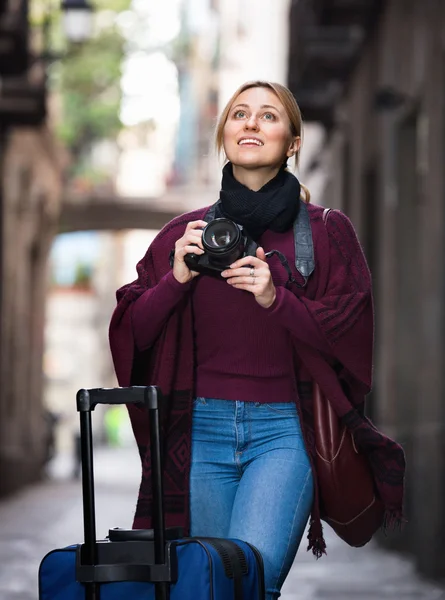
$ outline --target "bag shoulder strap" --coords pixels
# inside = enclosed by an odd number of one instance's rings
[[[323,216],[322,216],[324,224],[326,225],[327,223],[328,218],[329,214],[330,213],[332,209],[330,208],[325,208],[323,212]]]
[[[313,272],[315,268],[315,263],[313,241],[309,214],[306,202],[300,199],[300,209],[297,217],[294,222],[294,226],[295,262],[296,269],[306,280]]]

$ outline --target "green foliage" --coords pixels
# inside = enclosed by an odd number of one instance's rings
[[[102,27],[99,34],[78,48],[72,49],[57,67],[54,79],[56,92],[60,94],[62,111],[57,130],[59,136],[77,160],[88,150],[94,141],[115,136],[121,127],[119,116],[121,97],[120,83],[121,71],[121,63],[124,56],[125,42],[116,25],[110,23],[109,27]],[[131,0],[101,0],[96,3],[96,10],[106,8],[108,14],[112,11],[117,13],[128,8]]]
[[[85,288],[90,286],[91,284],[92,273],[92,269],[90,265],[81,262],[76,265],[74,283],[74,287]]]
[[[92,0],[96,11],[105,10],[112,11],[118,13],[128,10],[131,4],[131,0]]]

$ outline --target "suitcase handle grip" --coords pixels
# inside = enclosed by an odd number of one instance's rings
[[[165,564],[165,528],[163,506],[162,463],[161,458],[161,432],[158,399],[159,388],[155,386],[132,386],[134,387],[81,389],[77,393],[77,407],[80,417],[83,504],[85,545],[83,556],[84,564],[93,565],[97,564],[96,529],[94,487],[92,424],[92,412],[97,404],[117,405],[122,404],[141,404],[147,408],[149,416],[151,463],[152,469],[154,545],[156,564]]]
[[[117,528],[109,530],[108,538],[111,542],[134,541],[154,541],[156,537],[154,529],[132,529],[132,530]],[[165,529],[165,540],[171,541],[180,539],[184,537],[183,528],[181,527],[169,527]]]
[[[143,405],[148,409],[158,409],[158,397],[159,389],[155,386],[134,386],[132,387],[100,388],[86,389],[80,389],[76,396],[78,412],[88,412],[93,411],[98,404],[116,405],[125,404],[138,404]]]

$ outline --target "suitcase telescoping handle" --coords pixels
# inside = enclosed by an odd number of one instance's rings
[[[105,388],[83,389],[79,390],[77,394],[77,410],[80,412],[87,412],[93,410],[99,404],[113,405],[126,404],[138,404],[145,405],[148,409],[152,408],[154,409],[158,408],[158,388],[155,386],[135,386],[131,387]]]
[[[145,406],[149,412],[150,441],[153,497],[153,518],[155,562],[161,564],[165,563],[165,528],[164,524],[160,429],[159,408],[158,404],[159,390],[156,386],[132,386],[134,387],[81,389],[77,392],[77,409],[80,414],[80,427],[84,528],[84,534],[85,542],[84,546],[83,563],[93,565],[97,564],[96,531],[94,485],[93,451],[91,413],[98,404],[116,405],[123,404],[137,404]],[[95,600],[99,597],[97,585],[93,584],[88,587],[89,600]],[[157,585],[157,596],[163,597],[167,590],[164,585]]]

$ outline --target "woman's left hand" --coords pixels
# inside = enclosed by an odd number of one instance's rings
[[[222,276],[226,279],[229,284],[236,288],[250,292],[254,295],[257,302],[264,308],[269,308],[275,300],[276,296],[276,291],[271,274],[263,248],[259,247],[256,252],[256,257],[246,256],[233,263],[230,268],[222,272]]]

